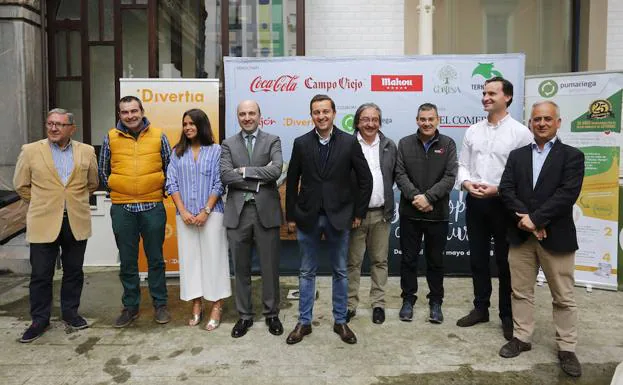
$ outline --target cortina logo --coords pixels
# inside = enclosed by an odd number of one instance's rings
[[[282,75],[274,79],[270,79],[266,80],[259,76],[253,79],[250,85],[250,91],[255,93],[259,91],[266,92],[294,92],[298,84],[296,80],[300,77],[296,75]]]
[[[478,64],[472,73],[472,78],[478,75],[482,76],[486,80],[490,79],[497,76],[503,77],[502,73],[494,69],[494,63],[478,63]]]
[[[390,92],[421,92],[423,89],[423,75],[371,75],[371,91]]]
[[[461,92],[459,87],[455,83],[458,78],[458,71],[452,65],[446,65],[441,67],[437,73],[437,77],[441,82],[441,84],[436,84],[433,88],[434,93],[439,93],[447,95]]]
[[[556,95],[558,91],[559,87],[557,83],[553,80],[549,79],[540,83],[538,87],[538,91],[541,96],[546,98],[550,98]]]

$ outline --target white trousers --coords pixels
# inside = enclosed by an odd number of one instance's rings
[[[178,247],[178,255],[180,275],[180,298],[185,301],[202,297],[209,301],[214,301],[231,296],[231,287],[226,230],[223,224],[224,214],[217,212],[212,212],[203,226],[186,225],[178,214],[176,218]]]

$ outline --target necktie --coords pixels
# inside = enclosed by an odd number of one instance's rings
[[[249,156],[250,160],[251,160],[253,149],[253,135],[249,134],[248,136],[247,134],[247,149]]]
[[[253,147],[253,135],[249,134],[246,137],[247,141],[246,145],[250,161],[251,161],[252,157]],[[252,200],[254,197],[253,193],[249,192],[245,192],[244,194],[244,198],[245,202]]]

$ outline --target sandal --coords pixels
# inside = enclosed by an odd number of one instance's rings
[[[222,304],[218,304],[218,305],[215,303],[212,308],[209,321],[206,323],[205,328],[208,331],[212,331],[219,327],[221,322],[222,312],[223,314],[223,308]],[[217,318],[212,318],[215,312],[217,313]]]
[[[192,318],[188,320],[188,325],[192,327],[197,325],[203,320],[204,314],[204,310],[202,305],[201,308],[199,315],[193,312],[192,314]]]

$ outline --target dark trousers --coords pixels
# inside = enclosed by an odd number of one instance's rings
[[[416,303],[418,286],[417,277],[417,266],[423,238],[424,242],[424,254],[427,266],[426,277],[429,288],[428,298],[430,303],[442,303],[444,295],[443,280],[444,273],[443,256],[447,241],[448,221],[424,221],[401,217],[400,222],[400,243],[402,251],[401,265],[400,269],[402,296],[403,300]]]
[[[507,231],[507,211],[499,198],[477,199],[468,195],[466,202],[466,220],[470,251],[470,262],[472,273],[474,292],[474,307],[479,310],[488,311],[492,290],[490,266],[491,240],[493,236],[494,244],[493,248],[498,271],[499,285],[499,318],[512,317],[511,302],[511,283],[508,259],[509,246],[506,239]]]
[[[130,212],[124,209],[122,204],[112,204],[111,209],[112,227],[119,253],[120,261],[120,279],[124,290],[122,300],[124,307],[134,309],[138,309],[140,302],[140,281],[138,267],[139,239],[143,239],[143,247],[148,261],[148,284],[154,307],[167,304],[167,292],[165,272],[165,264],[163,256],[163,243],[165,238],[166,212],[163,204],[159,203],[156,207],[150,210],[141,212]]]
[[[234,263],[235,277],[235,297],[236,307],[242,319],[253,319],[254,314],[251,297],[251,282],[252,250],[254,247],[259,259],[262,281],[262,295],[263,309],[262,314],[266,317],[273,317],[279,314],[280,293],[279,286],[280,227],[267,228],[262,226],[254,203],[245,203],[240,216],[238,228],[227,230],[229,246]]]
[[[77,241],[74,237],[69,224],[68,218],[64,216],[61,229],[56,241],[48,243],[30,243],[30,261],[32,269],[29,288],[30,294],[31,317],[33,322],[45,324],[49,323],[53,296],[53,280],[55,265],[60,250],[63,272],[61,291],[61,315],[63,319],[70,319],[77,315],[83,285],[84,277],[82,269],[87,240]]]

